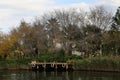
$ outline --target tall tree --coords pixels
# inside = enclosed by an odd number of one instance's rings
[[[112,29],[117,30],[117,31],[120,30],[120,7],[118,7],[117,11],[114,17],[113,16],[113,20]]]
[[[88,18],[90,26],[91,24],[94,25],[100,29],[102,29],[100,31],[102,32],[100,32],[102,36],[103,35],[102,37],[101,35],[100,41],[102,43],[99,44],[100,48],[99,52],[100,50],[100,54],[102,54],[102,50],[103,42],[104,38],[103,40],[104,33],[110,29],[112,21],[112,13],[108,11],[103,7],[99,6],[98,6],[94,8],[93,7],[90,11],[90,15],[88,12]],[[97,37],[97,36],[96,35],[96,37]],[[99,36],[98,35],[98,37],[99,37]]]
[[[73,45],[76,45],[77,46],[79,42],[78,43],[80,36],[80,25],[82,25],[82,21],[85,22],[83,21],[83,15],[80,15],[80,13],[78,13],[76,9],[73,9],[69,10],[65,11],[67,10],[61,10],[55,11],[56,18],[57,18],[60,25],[60,28],[63,36],[63,40],[62,40],[64,47],[63,45],[64,49],[65,51],[66,49],[66,54],[69,55],[71,55],[73,49],[72,48]],[[82,20],[81,22],[80,20]]]
[[[91,24],[96,26],[96,27],[100,28],[102,32],[104,32],[109,29],[110,29],[111,24],[112,20],[112,13],[108,11],[103,7],[102,6],[98,6],[94,8],[92,8],[90,9],[90,13],[88,13],[88,17],[89,23],[87,24]]]
[[[83,41],[84,45],[84,50],[87,54],[85,55],[87,55],[91,54],[96,55],[95,52],[99,51],[100,47],[99,44],[100,46],[101,40],[101,29],[97,27],[94,25],[87,25],[87,26],[82,28],[83,32],[83,37],[84,43]]]
[[[120,54],[120,8],[119,6],[114,17],[113,18],[113,23],[111,27],[110,34],[112,38],[112,40],[110,40],[113,47],[112,50],[114,50],[116,54]]]

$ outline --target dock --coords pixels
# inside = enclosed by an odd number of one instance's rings
[[[63,62],[40,62],[32,61],[30,64],[30,68],[33,70],[47,71],[68,71],[73,70],[73,66],[72,63],[69,63],[65,62],[67,63]]]

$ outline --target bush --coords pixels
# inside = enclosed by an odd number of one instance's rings
[[[70,56],[70,59],[75,60],[76,60],[82,59],[82,57],[78,55],[72,54],[74,55]]]
[[[94,57],[82,59],[77,60],[73,60],[74,66],[76,69],[112,69],[112,70],[116,69],[120,69],[120,57],[118,56],[115,57],[111,56],[102,56],[100,57]]]
[[[69,58],[64,55],[64,51],[62,50],[60,50],[52,53],[41,53],[38,58],[38,61],[41,62],[55,62],[53,61],[60,62],[66,62],[68,59]]]

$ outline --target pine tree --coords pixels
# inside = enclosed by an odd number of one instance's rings
[[[117,11],[114,17],[113,16],[113,21],[112,28],[113,30],[117,30],[117,32],[120,28],[120,7],[118,7]]]
[[[112,24],[110,32],[110,36],[112,37],[111,43],[113,43],[112,47],[113,45],[114,47],[114,49],[112,50],[114,50],[116,54],[120,54],[120,7],[118,7],[117,11],[114,17],[113,18],[113,24]]]

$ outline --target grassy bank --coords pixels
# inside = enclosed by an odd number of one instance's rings
[[[71,62],[72,60],[74,70],[82,70],[97,71],[119,71],[120,73],[120,56],[99,56],[95,57],[83,58],[79,56],[72,56],[72,58],[71,56],[69,60],[69,58],[64,58],[64,57],[60,59],[60,63],[61,61],[65,62],[65,61],[67,62]],[[41,57],[35,59],[29,58],[18,59],[18,58],[2,59],[0,61],[0,69],[29,69],[29,67],[30,67],[28,63],[29,63],[33,60],[36,60],[40,62],[44,62],[45,58],[47,62],[50,62],[54,61],[55,60],[50,58],[52,57],[44,56],[46,57],[41,56]],[[48,61],[47,60],[48,58]]]
[[[26,59],[28,58],[24,59],[1,59],[0,62],[0,69],[29,69],[29,67],[28,63],[30,63],[31,59]]]
[[[102,57],[98,56],[100,57],[91,57],[84,59],[77,60],[73,60],[74,68],[76,70],[85,70],[100,71],[119,71],[120,73],[120,57],[118,56],[100,56]]]

